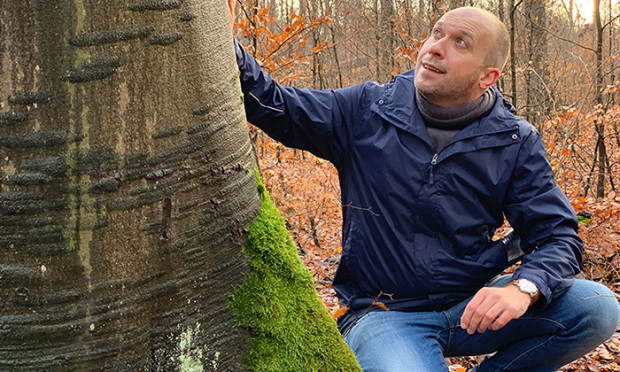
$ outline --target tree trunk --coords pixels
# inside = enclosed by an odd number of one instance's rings
[[[545,85],[548,77],[547,58],[547,34],[545,30],[547,24],[546,5],[544,1],[536,0],[526,0],[524,3],[526,16],[528,19],[529,31],[527,47],[528,57],[528,66],[525,73],[526,91],[526,103],[527,107],[526,118],[529,122],[539,127],[542,123],[544,118],[549,111],[549,104],[550,98],[547,89]]]
[[[610,56],[614,55],[614,42],[615,40],[614,35],[616,35],[616,31],[614,26],[614,22],[610,22],[608,25],[609,29],[608,43],[608,55]],[[616,62],[615,58],[610,58],[609,65],[609,80],[610,84],[616,83],[616,70],[615,66]],[[608,1],[608,18],[609,20],[613,19],[614,15],[612,5],[612,1]],[[616,104],[615,97],[617,96],[614,94],[609,94],[608,108]]]
[[[377,82],[385,83],[392,79],[392,72],[395,65],[394,55],[395,51],[395,37],[394,32],[395,12],[393,0],[380,0],[375,2],[376,16],[376,38],[376,74],[375,78]]]
[[[595,81],[595,91],[596,103],[600,110],[604,110],[603,103],[603,96],[604,78],[602,61],[603,59],[603,29],[600,10],[600,0],[594,0],[594,18],[596,37],[596,58]],[[597,113],[598,117],[594,124],[596,128],[597,136],[597,142],[598,154],[595,154],[598,160],[598,168],[597,189],[596,194],[599,199],[605,196],[605,182],[606,164],[605,160],[607,156],[605,142],[605,124],[601,114]]]
[[[323,337],[309,341],[351,358],[328,315],[315,294],[307,271],[299,279],[287,272],[280,272],[291,286],[286,293],[289,303],[302,303],[301,308],[282,308],[279,302],[249,288],[246,277],[268,276],[253,258],[249,262],[241,248],[246,235],[273,234],[254,219],[267,208],[258,189],[242,105],[225,1],[137,0],[133,3],[84,0],[65,2],[0,0],[0,327],[0,370],[125,371],[237,371],[245,368],[268,369],[274,362],[250,348],[263,322],[262,313],[289,326],[281,317],[309,313],[315,318],[302,317],[306,328]],[[271,334],[289,348],[284,351],[333,370],[353,368],[331,355],[317,353],[272,327]],[[284,261],[291,270],[301,267],[286,236],[273,243],[284,247],[278,251],[255,242],[245,247],[261,248],[262,260]],[[277,358],[280,346],[262,341],[263,353]],[[235,298],[235,315],[245,306],[256,312],[241,319],[233,314],[230,298]],[[308,341],[307,334],[294,335]]]
[[[498,0],[496,9],[496,13],[495,13],[499,19],[502,23],[506,24],[505,14],[504,7],[504,0]],[[496,84],[498,89],[505,94],[506,93],[505,86],[506,85],[505,80],[505,74],[502,73],[499,78]],[[501,66],[499,67],[503,67],[505,66]]]
[[[511,96],[511,100],[514,107],[519,108],[518,104],[519,100],[517,89],[517,85],[516,68],[518,61],[518,56],[516,52],[516,41],[515,37],[516,31],[516,25],[515,14],[517,7],[521,4],[521,0],[516,4],[514,0],[509,0],[509,7],[510,11],[509,15],[510,23],[510,27],[509,31],[510,35],[510,56]]]
[[[342,70],[341,65],[339,59],[338,49],[338,44],[336,40],[335,31],[334,25],[330,23],[327,26],[330,32],[330,37],[331,45],[330,49],[333,53],[334,63],[336,71],[337,79],[337,83],[336,88],[343,88],[344,86]]]

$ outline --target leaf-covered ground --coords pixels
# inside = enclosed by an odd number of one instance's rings
[[[333,313],[337,310],[338,305],[331,283],[341,254],[341,206],[337,175],[331,164],[307,153],[288,149],[258,133],[257,138],[257,149],[262,176],[275,204],[283,215],[301,258],[312,274],[316,288],[326,307]],[[620,198],[611,191],[606,198],[598,199],[578,197],[577,185],[570,184],[565,177],[561,184],[580,216],[580,233],[586,248],[584,273],[587,278],[604,283],[613,289],[616,294],[620,294],[620,220]],[[603,372],[620,371],[620,334],[618,330],[610,340],[582,358],[562,368],[562,372],[583,371],[599,371]],[[447,360],[451,371],[463,372],[478,363],[483,357],[467,357]],[[557,174],[558,165],[552,161]]]

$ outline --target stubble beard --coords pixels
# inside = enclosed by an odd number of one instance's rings
[[[481,66],[466,77],[452,82],[451,79],[439,81],[439,83],[428,86],[430,84],[424,84],[421,86],[416,85],[414,77],[414,84],[417,90],[430,102],[436,104],[436,102],[440,103],[453,102],[459,101],[477,86],[480,71],[484,68]]]

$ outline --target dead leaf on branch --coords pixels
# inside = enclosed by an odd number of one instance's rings
[[[377,306],[381,308],[386,311],[390,311],[388,307],[382,302],[377,301],[373,300],[371,304],[371,306]]]
[[[337,319],[344,315],[349,309],[349,307],[345,307],[342,307],[333,312],[332,315],[333,319]]]

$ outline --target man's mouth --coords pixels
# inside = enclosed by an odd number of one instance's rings
[[[422,66],[426,69],[433,72],[443,74],[446,72],[444,71],[443,71],[434,66],[433,66],[429,64],[424,63]]]

